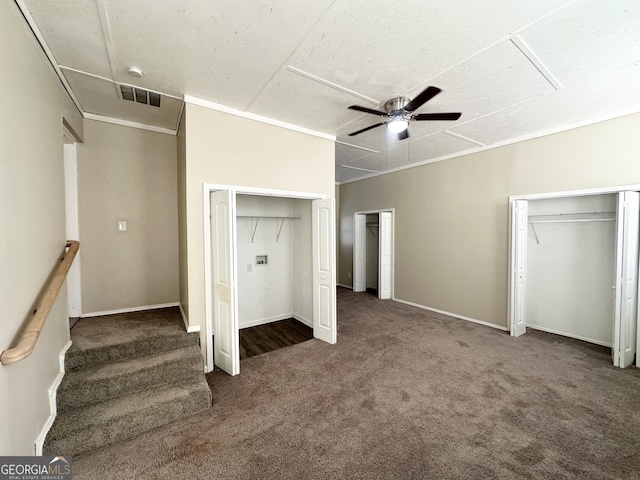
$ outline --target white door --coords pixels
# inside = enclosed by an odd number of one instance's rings
[[[526,333],[526,273],[527,251],[528,221],[528,202],[525,200],[514,200],[512,207],[512,211],[511,260],[510,305],[511,329],[511,335],[516,337]]]
[[[76,148],[76,144],[66,140],[71,136],[66,133],[63,147],[64,159],[65,195],[66,227],[66,239],[79,241],[79,221],[78,188],[78,176]],[[81,278],[80,259],[81,253],[79,250],[69,271],[67,277],[68,306],[70,318],[76,318],[80,317],[82,313],[81,290]]]
[[[239,338],[237,316],[235,257],[235,193],[227,190],[211,192],[211,253],[213,334],[213,349],[214,363],[228,374],[235,375],[239,373]]]
[[[640,194],[636,192],[620,192],[618,197],[616,251],[615,289],[614,312],[614,325],[612,355],[614,365],[624,368],[632,364],[634,360],[636,345],[638,278],[638,240],[640,216]]]
[[[366,289],[366,215],[360,214],[354,214],[354,231],[353,254],[353,292],[364,292]]]
[[[312,201],[313,283],[313,317],[314,337],[332,344],[336,343],[337,339],[336,287],[335,254],[335,221],[334,198]]]
[[[379,212],[379,261],[378,284],[378,297],[381,299],[391,299],[392,256],[392,216],[391,212]]]

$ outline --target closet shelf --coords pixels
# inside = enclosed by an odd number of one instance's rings
[[[298,220],[302,217],[282,216],[277,216],[255,215],[237,215],[236,218],[240,218],[249,219],[255,220],[255,224],[253,224],[253,228],[251,232],[251,243],[253,244],[258,224],[261,219],[269,219],[280,220],[280,222],[276,238],[276,242],[280,241],[279,240],[284,223],[285,220]]]
[[[528,221],[531,226],[537,244],[540,243],[534,224],[549,223],[575,223],[598,222],[616,221],[616,212],[595,212],[564,213],[537,215],[531,215],[528,217]]]
[[[287,219],[294,220],[301,219],[301,217],[283,216],[275,216],[255,215],[238,215],[237,218],[241,218],[260,219]]]
[[[611,221],[615,221],[616,217],[616,212],[582,212],[578,213],[563,213],[539,215],[529,215],[529,223],[554,223],[577,222],[588,222]]]

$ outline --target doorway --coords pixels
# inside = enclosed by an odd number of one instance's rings
[[[611,347],[613,365],[624,368],[632,364],[640,344],[638,333],[638,249],[640,214],[640,195],[636,190],[607,190],[585,191],[511,198],[511,230],[509,317],[512,337],[526,334],[527,328],[537,329],[605,346]]]
[[[78,182],[77,148],[75,138],[65,127],[63,130],[63,151],[64,167],[65,189],[65,231],[67,240],[74,240],[79,241],[79,217]],[[81,276],[80,263],[81,252],[78,251],[74,261],[67,275],[67,298],[69,321],[69,329],[73,326],[82,315],[81,286]]]
[[[204,331],[205,369],[210,372],[216,366],[233,376],[240,372],[239,328],[246,328],[292,317],[312,327],[314,337],[329,343],[337,342],[335,271],[335,213],[334,200],[319,194],[212,185],[205,185],[205,256],[206,318]]]
[[[394,209],[385,209],[365,212],[355,212],[354,218],[353,267],[353,292],[360,292],[370,291],[381,299],[391,299],[393,295],[393,269]]]

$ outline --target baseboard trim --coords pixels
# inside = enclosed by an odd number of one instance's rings
[[[610,348],[612,348],[612,344],[589,338],[570,334],[561,331],[533,325],[527,324],[526,327],[528,328],[566,337],[598,345]]]
[[[442,310],[429,307],[415,303],[399,299],[394,297],[393,300],[397,302],[405,304],[423,309],[434,312],[450,316],[456,318],[468,321],[474,323],[504,331],[510,331],[505,327],[501,326],[469,317],[464,316],[450,312]]]
[[[239,329],[249,328],[255,326],[271,323],[277,321],[288,319],[294,317],[293,312],[266,318],[254,320],[249,322],[246,322],[239,325]]]
[[[293,318],[297,320],[302,323],[311,328],[313,328],[313,321],[308,319],[305,317],[300,315],[294,314],[293,313]]]
[[[57,404],[56,402],[57,390],[60,385],[65,374],[65,357],[66,353],[72,344],[71,340],[68,340],[59,353],[59,366],[60,370],[48,391],[50,406],[50,414],[35,442],[35,456],[43,456],[43,446],[47,435],[54,422],[57,415]]]
[[[172,302],[170,303],[160,304],[126,308],[104,311],[85,313],[81,314],[81,318],[88,318],[107,315],[111,315],[115,314],[136,312],[140,311],[157,309],[171,307],[179,306],[179,302]]]
[[[187,333],[195,333],[200,332],[200,326],[189,326],[188,323],[185,312],[184,311],[181,303],[178,303],[179,308]]]
[[[336,284],[336,286],[346,288],[352,290],[353,290],[353,287],[348,285],[342,284],[338,284],[340,283]]]

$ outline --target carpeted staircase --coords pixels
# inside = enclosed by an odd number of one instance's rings
[[[71,330],[72,345],[65,358],[66,373],[57,393],[57,416],[45,442],[44,453],[50,455],[76,455],[132,437],[206,409],[211,406],[211,394],[203,372],[203,362],[198,343],[198,334],[186,334],[178,308],[168,308],[155,310],[82,319]]]

